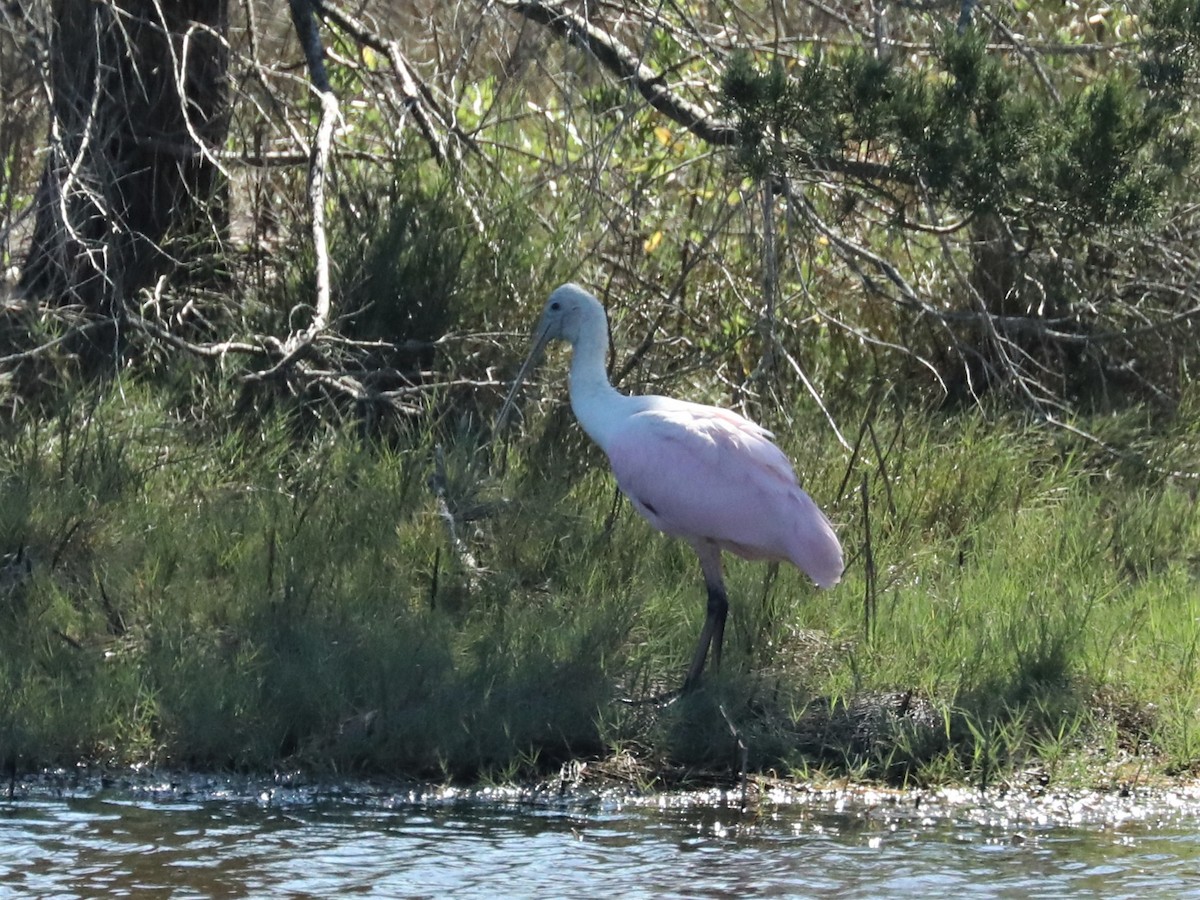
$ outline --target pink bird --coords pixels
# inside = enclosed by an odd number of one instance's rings
[[[550,340],[564,340],[574,347],[568,384],[572,408],[581,426],[608,456],[619,488],[655,529],[688,541],[698,554],[707,590],[707,617],[682,689],[687,693],[699,683],[710,649],[714,668],[719,668],[728,605],[721,560],[722,549],[751,560],[791,561],[822,588],[838,583],[843,571],[842,548],[828,519],[798,483],[789,460],[771,440],[772,433],[733,411],[660,396],[627,396],[614,389],[607,379],[606,360],[609,344],[607,318],[600,301],[575,284],[565,284],[551,293],[534,336],[534,345],[502,407],[496,425],[502,425],[522,381]]]

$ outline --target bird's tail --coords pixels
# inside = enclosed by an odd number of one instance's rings
[[[831,587],[840,581],[844,568],[843,550],[830,521],[809,496],[804,492],[806,514],[801,517],[796,533],[791,561],[801,569],[821,588]]]

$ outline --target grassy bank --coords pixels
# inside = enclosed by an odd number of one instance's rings
[[[0,573],[0,764],[11,771],[81,761],[260,773],[276,767],[466,779],[525,777],[588,758],[616,776],[660,784],[698,772],[827,773],[895,782],[1108,781],[1189,774],[1197,764],[1200,393],[1195,389],[1200,237],[1194,100],[1200,73],[1200,3],[1152,0],[1141,4],[966,6],[826,4],[614,4],[598,16],[568,4],[399,4],[362,24],[326,9],[317,28],[326,72],[301,20],[236,6],[214,52],[175,53],[199,38],[191,20],[161,52],[152,46],[170,26],[106,28],[43,3],[0,21],[0,63],[9,97],[0,117]],[[563,403],[561,356],[522,398],[525,422],[491,445],[487,428],[526,334],[551,288],[573,279],[604,299],[615,339],[610,372],[620,389],[741,403],[775,433],[846,544],[848,572],[838,588],[818,593],[798,572],[729,560],[732,609],[723,671],[672,705],[644,702],[680,684],[705,613],[697,562],[689,548],[658,536],[632,512]],[[161,98],[164,121],[194,108],[197,119],[157,131],[138,103]],[[333,120],[325,80],[340,101],[328,161],[320,146]],[[99,72],[88,94],[62,73]],[[124,23],[114,5],[88,7]]]
[[[700,692],[668,707],[623,703],[678,685],[703,618],[703,596],[694,556],[685,545],[657,536],[621,501],[597,451],[583,443],[561,409],[530,419],[528,433],[488,452],[464,430],[417,429],[383,441],[322,427],[299,436],[286,419],[199,430],[158,393],[127,383],[47,421],[13,425],[0,449],[0,550],[31,558],[31,574],[0,587],[0,758],[19,769],[80,761],[262,770],[280,766],[437,777],[519,777],[574,758],[635,760],[638,779],[742,765],[735,730],[752,768],[924,781],[986,780],[1036,768],[1041,778],[1090,780],[1188,772],[1200,758],[1198,646],[1200,527],[1193,480],[1168,473],[1195,469],[1200,442],[1194,394],[1169,418],[1138,411],[1078,423],[1130,451],[1121,459],[1072,434],[982,413],[872,413],[855,455],[838,445],[821,419],[797,409],[795,422],[774,422],[805,483],[838,523],[850,566],[841,586],[819,594],[795,571],[730,561],[732,607],[724,671]],[[849,408],[838,413],[852,437],[867,413]]]

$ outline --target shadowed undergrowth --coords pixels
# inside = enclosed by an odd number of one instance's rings
[[[56,421],[12,430],[0,456],[0,550],[32,560],[28,577],[8,576],[0,588],[0,748],[10,767],[99,762],[260,769],[280,766],[440,777],[518,778],[574,758],[635,756],[647,781],[711,769],[819,770],[898,780],[989,779],[1035,766],[1048,777],[1095,777],[1096,766],[1141,758],[1153,771],[1187,771],[1200,756],[1196,727],[1200,536],[1193,482],[1160,473],[1192,465],[1199,438],[1187,407],[1160,425],[1144,464],[1118,462],[1068,435],[972,414],[872,419],[876,439],[851,458],[814,419],[780,439],[841,530],[850,566],[841,586],[819,594],[796,571],[730,561],[732,611],[723,672],[698,693],[667,707],[623,704],[678,685],[703,619],[703,592],[690,549],[656,535],[621,502],[596,454],[532,431],[490,459],[468,439],[415,431],[383,445],[329,429],[298,440],[283,418],[254,429],[201,437],[153,396],[128,386]],[[1101,434],[1130,427],[1128,416],[1087,423]]]

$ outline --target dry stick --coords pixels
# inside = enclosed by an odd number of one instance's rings
[[[851,324],[836,317],[826,310],[817,308],[814,313],[825,322],[845,332],[865,344],[885,349],[913,359],[918,364],[926,368],[945,393],[946,387],[943,379],[934,364],[910,348],[898,343],[882,339],[860,327]]]
[[[725,705],[721,703],[718,708],[735,741],[738,752],[740,770],[739,777],[742,795],[741,806],[741,811],[745,811],[748,804],[748,747],[742,737],[741,733],[725,709]]]
[[[98,115],[103,67],[97,63],[92,83],[92,95],[78,150],[68,167],[66,175],[59,184],[57,179],[51,179],[51,187],[54,192],[59,220],[64,230],[82,252],[94,271],[107,283],[112,284],[103,259],[103,251],[95,248],[78,233],[68,211],[67,202],[68,195],[76,186],[81,193],[85,194],[100,214],[109,214],[102,199],[79,175],[94,138]],[[62,121],[54,112],[56,95],[52,85],[43,79],[47,102],[50,110],[51,152],[52,160],[66,160],[66,139],[62,133]],[[99,33],[98,10],[93,10],[93,30]],[[59,238],[59,251],[66,242]]]
[[[321,109],[316,138],[311,149],[307,189],[312,217],[311,228],[316,266],[316,298],[314,316],[306,329],[292,334],[284,343],[273,342],[280,354],[274,365],[245,377],[248,382],[270,378],[290,366],[320,384],[358,400],[374,398],[388,400],[400,411],[406,411],[391,393],[377,394],[365,388],[359,380],[347,375],[319,371],[299,360],[329,326],[331,313],[331,280],[326,231],[325,192],[333,132],[339,113],[338,101],[329,81],[316,16],[317,10],[368,43],[378,43],[361,24],[315,0],[289,0],[293,23],[304,51],[311,82],[319,98]],[[445,152],[424,112],[418,109],[420,98],[432,107],[433,97],[423,85],[419,86],[396,45],[392,42],[378,47],[388,54],[402,85],[402,90],[413,103],[414,113],[439,162],[446,160]]]
[[[849,31],[855,34],[860,38],[866,40],[873,36],[864,28],[856,24],[850,17],[840,10],[816,0],[805,0],[806,4],[811,6],[830,18],[837,20]]]
[[[895,265],[862,245],[858,244],[836,231],[821,218],[812,203],[802,194],[795,192],[788,181],[782,181],[781,185],[795,205],[814,228],[829,241],[831,245],[846,255],[859,258],[868,262],[900,291],[904,305],[936,317],[939,311],[920,297],[912,286],[908,284]]]
[[[171,58],[172,74],[175,84],[175,90],[179,100],[181,118],[192,142],[193,153],[197,151],[227,180],[232,180],[229,173],[214,154],[208,144],[197,131],[192,119],[187,89],[186,74],[189,70],[188,56],[190,51],[192,34],[198,31],[208,33],[227,46],[224,36],[212,29],[192,23],[184,34],[180,54],[176,54],[175,45],[171,39],[171,33],[161,3],[155,1],[154,9],[158,23],[166,39],[165,43]]]
[[[796,359],[783,347],[781,343],[777,343],[777,349],[785,358],[825,417],[838,441],[845,449],[850,450],[851,446],[844,436],[820,394]]]
[[[1139,41],[1133,39],[1111,43],[1091,42],[1084,44],[1070,44],[1062,42],[1030,41],[1019,38],[1008,29],[1003,29],[1009,38],[1009,42],[989,41],[984,46],[989,53],[1031,50],[1044,55],[1080,56],[1101,53],[1116,53],[1126,50],[1136,50]],[[847,39],[832,39],[823,34],[794,35],[791,41],[823,45],[861,47],[864,41],[876,40],[874,32],[866,27],[857,24],[847,15],[834,7],[819,0],[803,0],[807,4],[843,25],[854,37]],[[883,45],[894,50],[927,53],[933,53],[937,45],[931,42],[897,39],[884,36]],[[961,0],[956,30],[960,35],[972,25],[973,11],[980,6],[977,0]]]
[[[312,210],[312,229],[314,248],[317,258],[316,286],[317,294],[317,311],[310,329],[311,335],[323,330],[328,324],[331,302],[329,262],[325,229],[325,182],[333,131],[339,110],[338,100],[332,90],[326,89],[320,92],[321,113],[314,153],[313,163],[309,175],[309,191]]]
[[[589,52],[611,73],[637,90],[654,109],[703,140],[716,146],[737,146],[742,140],[739,124],[735,121],[719,118],[698,105],[674,93],[669,87],[665,76],[643,63],[640,57],[610,34],[587,19],[572,12],[561,5],[545,0],[496,0],[496,6],[509,10],[547,27],[564,39]],[[826,156],[804,156],[803,160],[816,169],[871,180],[889,180],[912,185],[912,179],[888,164]]]
[[[764,310],[760,325],[762,331],[763,349],[757,370],[751,375],[750,380],[765,377],[773,368],[777,355],[783,355],[825,417],[839,443],[849,451],[850,446],[816,388],[798,362],[783,345],[776,331],[776,307],[778,292],[778,261],[774,214],[775,182],[768,180],[762,184],[763,240],[763,280]]]
[[[293,351],[269,369],[247,375],[244,380],[250,382],[263,379],[293,361],[295,371],[313,384],[317,384],[357,401],[385,401],[397,412],[408,415],[419,413],[419,408],[403,404],[402,398],[426,391],[464,384],[475,386],[494,386],[497,382],[477,382],[465,380],[416,385],[389,391],[372,391],[350,374],[319,369],[302,360],[296,359],[298,353]],[[206,358],[220,358],[230,353],[265,355],[284,352],[285,344],[273,336],[257,336],[258,344],[232,340],[209,343],[190,342],[137,315],[128,314],[126,324],[178,349]],[[319,341],[370,347],[373,342],[357,342],[318,335]],[[0,358],[0,362],[40,352],[44,347],[11,357]]]
[[[333,131],[339,111],[337,98],[330,84],[324,62],[324,53],[311,0],[289,0],[294,25],[303,47],[311,79],[320,99],[321,111],[316,140],[313,146],[308,181],[308,190],[312,216],[311,230],[316,258],[316,312],[308,329],[290,340],[292,355],[302,347],[310,343],[314,337],[328,325],[331,302],[329,264],[325,226],[325,183]]]
[[[836,231],[821,218],[809,200],[793,190],[789,182],[785,180],[781,184],[790,199],[814,228],[826,238],[848,264],[854,265],[853,260],[862,260],[870,264],[899,290],[901,298],[892,298],[895,303],[918,311],[949,330],[947,323],[951,316],[924,301],[908,283],[892,263]],[[932,363],[908,349],[871,338],[865,332],[843,323],[826,313],[820,312],[823,318],[836,324],[862,339],[899,350],[911,356],[930,371],[945,392],[946,386],[940,374]],[[865,284],[874,286],[872,281],[863,273],[859,273]]]
[[[716,119],[701,107],[675,94],[668,88],[662,75],[643,63],[638,56],[598,26],[558,4],[541,0],[498,0],[497,6],[510,10],[549,28],[563,38],[590,52],[603,65],[621,79],[627,81],[657,110],[709,143],[725,146],[737,144],[741,138],[736,123]]]
[[[865,581],[864,604],[864,637],[867,643],[873,642],[874,631],[877,615],[876,576],[869,512],[868,474],[864,471],[861,481],[861,492],[864,532],[864,565]]]
[[[763,271],[762,275],[763,313],[759,322],[762,342],[762,352],[757,372],[752,374],[751,379],[765,377],[773,370],[776,339],[775,325],[776,303],[778,292],[777,251],[775,236],[774,189],[771,180],[765,179],[761,187],[763,228]]]
[[[894,301],[917,312],[944,327],[954,325],[974,328],[988,336],[1029,336],[1037,339],[1081,346],[1159,331],[1200,318],[1200,306],[1195,306],[1159,322],[1153,322],[1134,328],[1082,334],[1061,331],[1053,327],[1056,321],[1029,316],[1003,315],[990,312],[985,307],[972,310],[942,310],[922,300],[891,263],[837,232],[820,218],[805,198],[797,206],[814,227],[839,251],[847,262],[858,257],[873,266],[900,290],[901,299]],[[931,372],[944,389],[941,376],[929,362],[901,345],[879,339],[835,317],[823,310],[817,310],[823,319],[862,340],[912,357]],[[962,228],[962,222],[948,227],[922,227],[917,229],[940,237],[944,246],[947,235]],[[1185,290],[1167,285],[1155,285],[1158,289],[1184,296]],[[802,200],[786,181],[783,186],[790,199]],[[961,282],[961,269],[948,257]]]
[[[72,328],[62,335],[37,346],[29,350],[15,353],[0,357],[0,366],[18,362],[35,357],[50,350],[54,347],[97,328],[110,324],[111,320],[107,318],[101,320],[89,322]]]
[[[318,30],[312,0],[289,0],[293,23],[304,51],[311,82],[318,94],[321,110],[316,139],[312,147],[307,188],[312,215],[311,230],[316,260],[316,300],[314,317],[306,329],[292,334],[280,347],[282,355],[273,366],[246,376],[245,381],[252,382],[269,378],[296,362],[328,325],[331,306],[330,276],[325,223],[325,183],[333,131],[339,112],[338,102],[330,84],[324,62],[324,50]],[[332,383],[326,378],[318,378],[320,382],[334,387],[358,399],[364,399],[367,391],[343,377]]]
[[[360,43],[387,57],[392,66],[405,106],[411,113],[432,154],[439,164],[444,164],[450,156],[450,149],[437,130],[453,135],[461,145],[472,151],[478,151],[478,147],[450,118],[439,106],[431,90],[418,76],[403,54],[398,41],[384,38],[371,30],[367,25],[324,0],[314,0],[316,10],[324,18],[332,22]]]
[[[311,164],[311,153],[284,150],[274,151],[246,152],[238,150],[220,150],[213,152],[214,157],[227,163],[233,163],[251,168],[267,169],[272,168],[287,168]],[[373,163],[382,166],[390,164],[391,158],[383,153],[345,148],[338,151],[340,159]],[[155,148],[170,153],[172,149],[162,142]]]
[[[1029,359],[1029,354],[1000,331],[995,317],[988,308],[985,300],[963,270],[953,252],[947,236],[941,234],[939,241],[946,264],[966,294],[976,304],[976,314],[982,326],[983,336],[999,358],[999,363],[1016,388],[1039,415],[1046,415],[1045,407],[1049,400],[1035,396],[1033,386],[1044,388],[1033,376],[1027,376],[1019,361],[1009,354],[1009,347]],[[974,386],[968,383],[974,395]]]
[[[1134,463],[1158,474],[1174,478],[1195,481],[1200,479],[1200,471],[1191,471],[1179,469],[1167,469],[1154,464],[1143,455],[1122,450],[1095,435],[1054,416],[1047,412],[1041,412],[1042,418],[1045,423],[1063,430],[1093,444],[1117,459]]]
[[[1042,320],[1029,317],[1005,316],[990,312],[959,266],[949,249],[948,234],[943,228],[935,230],[948,264],[967,294],[976,300],[976,310],[943,311],[921,299],[892,263],[837,232],[819,217],[807,198],[794,192],[785,180],[781,186],[797,203],[797,207],[819,232],[824,235],[847,262],[854,258],[861,259],[870,264],[900,290],[899,305],[911,308],[949,331],[951,324],[967,325],[979,330],[1000,355],[1007,372],[1013,375],[1020,389],[1036,408],[1041,401],[1032,396],[1026,377],[1004,347],[1019,349],[1007,336],[1024,334],[1082,344],[1091,343],[1091,336],[1066,334],[1053,330]],[[877,344],[906,352],[932,372],[944,391],[946,387],[935,367],[926,360],[892,344],[871,340]],[[822,312],[823,317],[864,340],[871,339],[862,332]],[[1182,318],[1191,318],[1194,311],[1188,311]]]
[[[1050,96],[1055,106],[1060,106],[1062,102],[1061,95],[1053,83],[1045,69],[1041,64],[1036,54],[1023,39],[1019,38],[1004,22],[985,6],[980,5],[979,10],[988,21],[1005,35],[1017,50],[1029,63]]]
[[[131,313],[126,313],[126,325],[137,329],[180,350],[184,350],[197,356],[216,358],[222,357],[229,353],[262,354],[267,352],[266,347],[261,344],[232,340],[213,343],[194,343],[181,337],[141,316]]]

